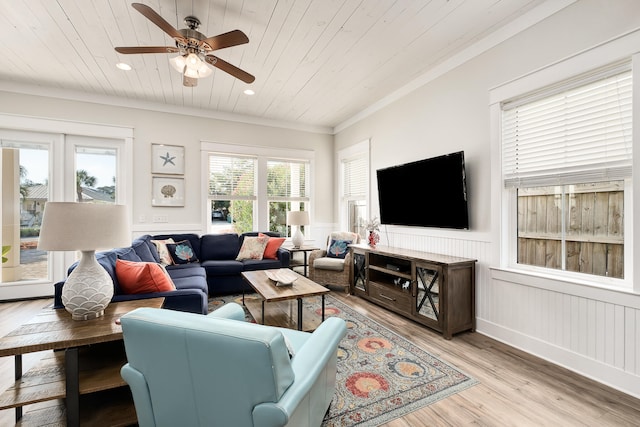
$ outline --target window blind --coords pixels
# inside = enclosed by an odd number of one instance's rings
[[[573,81],[564,90],[556,88],[547,96],[536,94],[535,99],[525,102],[512,101],[502,105],[502,162],[504,183],[506,187],[558,185],[623,179],[631,176],[632,150],[632,75],[629,69],[621,72],[618,68],[615,73],[594,80],[592,74],[582,86]]]
[[[367,190],[367,158],[363,156],[343,161],[343,197],[350,199],[362,199],[366,198]]]
[[[309,163],[304,161],[276,160],[267,160],[267,194],[270,199],[275,199],[280,198],[295,201],[304,201],[308,200],[308,193],[307,184],[309,173]]]
[[[256,192],[255,173],[257,162],[255,157],[231,156],[219,154],[213,154],[209,156],[209,196],[220,199],[247,200],[251,200],[255,199]]]

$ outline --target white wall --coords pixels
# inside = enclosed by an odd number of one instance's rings
[[[0,113],[132,127],[134,131],[132,183],[133,198],[132,215],[134,235],[168,231],[176,231],[202,233],[204,221],[202,214],[206,206],[201,187],[201,140],[255,146],[314,150],[315,175],[311,178],[314,198],[312,208],[313,221],[330,224],[333,220],[333,174],[326,174],[333,168],[333,136],[327,133],[253,124],[203,117],[196,117],[183,114],[176,114],[135,108],[56,98],[51,96],[40,96],[0,91]],[[185,207],[151,207],[151,162],[150,155],[152,143],[158,143],[185,146]],[[152,223],[155,215],[168,216],[169,223]]]
[[[492,205],[492,199],[500,189],[492,180],[492,153],[489,90],[495,87],[640,27],[640,2],[632,0],[580,0],[551,16],[444,74],[434,78],[418,89],[358,122],[340,130],[335,137],[336,151],[368,138],[371,142],[371,185],[373,212],[377,212],[375,169],[461,150],[465,150],[471,231],[438,230],[391,226],[383,227],[381,239],[383,244],[478,259],[476,283],[478,331],[535,354],[634,395],[640,397],[640,295],[602,290],[551,280],[544,280],[492,271],[499,261],[495,255],[501,218]],[[437,210],[437,201],[433,201],[416,186],[416,199]]]

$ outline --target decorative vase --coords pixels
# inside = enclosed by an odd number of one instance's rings
[[[95,251],[82,251],[82,256],[77,266],[69,275],[62,290],[61,297],[62,302],[68,312],[71,313],[73,320],[89,320],[104,316],[104,311],[110,302],[114,294],[113,281],[109,274],[98,262],[95,256]]]
[[[377,246],[376,245],[379,241],[379,237],[378,233],[370,229],[368,238],[369,246],[373,247]]]

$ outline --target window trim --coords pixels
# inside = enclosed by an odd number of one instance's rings
[[[634,226],[632,212],[640,212],[640,140],[637,131],[632,141],[634,155],[632,177],[625,186],[625,206],[630,207],[625,213],[625,272],[624,285],[612,286],[594,275],[592,280],[584,281],[585,274],[574,273],[569,278],[547,269],[543,273],[533,272],[519,266],[514,270],[508,260],[513,248],[511,232],[514,228],[515,204],[509,197],[502,180],[501,139],[501,103],[508,100],[546,86],[583,74],[589,70],[596,69],[616,62],[623,58],[631,58],[633,80],[640,83],[640,56],[638,49],[640,42],[640,32],[633,31],[549,65],[490,89],[489,94],[490,130],[492,169],[491,167],[492,199],[492,232],[494,244],[492,250],[492,263],[498,269],[505,269],[526,274],[537,274],[557,277],[559,281],[570,281],[600,288],[634,292],[640,295],[640,281],[635,281],[634,276],[640,274],[640,260],[633,257],[633,253],[640,253],[640,227]],[[640,109],[633,109],[633,128],[640,129]],[[640,85],[635,84],[633,94],[634,103],[640,105]],[[627,191],[627,185],[631,185],[631,189]]]
[[[128,184],[124,189],[127,175],[125,165],[127,164],[126,155],[127,150],[126,141],[114,138],[100,138],[81,135],[67,135],[65,138],[65,148],[66,164],[72,165],[72,168],[65,168],[65,182],[68,183],[65,187],[65,194],[64,199],[69,201],[76,200],[75,184],[77,167],[76,164],[76,151],[78,147],[99,148],[107,148],[115,150],[116,162],[116,196],[114,202],[116,204],[127,204],[130,186]]]
[[[339,229],[348,229],[348,202],[352,199],[347,199],[344,194],[344,162],[350,159],[359,158],[364,158],[366,162],[366,169],[367,171],[364,197],[366,202],[369,219],[372,218],[371,195],[371,178],[370,143],[370,139],[367,139],[338,151],[336,155],[336,163],[338,170],[338,183],[337,181],[339,200]]]
[[[203,140],[200,145],[201,153],[201,169],[202,173],[201,184],[201,194],[208,198],[208,188],[209,154],[214,152],[232,155],[241,155],[257,157],[257,176],[258,185],[264,184],[264,191],[258,188],[256,192],[256,209],[257,215],[254,216],[254,230],[267,230],[269,225],[268,220],[268,204],[269,200],[266,193],[267,172],[266,167],[268,160],[292,160],[296,161],[305,160],[309,162],[310,173],[308,185],[309,201],[311,223],[313,224],[313,199],[315,156],[315,152],[310,150],[268,147],[216,142]],[[203,203],[202,213],[203,223],[203,230],[209,230],[210,203]],[[310,237],[311,233],[305,233],[305,237]],[[311,225],[308,230],[313,230]]]

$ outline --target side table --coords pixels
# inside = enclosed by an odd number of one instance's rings
[[[104,316],[86,321],[72,320],[69,313],[61,309],[45,308],[31,320],[0,339],[0,357],[15,356],[15,384],[0,395],[0,409],[16,408],[16,423],[40,426],[43,419],[52,425],[80,426],[82,418],[87,418],[85,425],[134,425],[137,419],[129,391],[119,372],[120,368],[126,361],[122,339],[122,328],[116,321],[121,316],[139,307],[161,308],[165,298],[154,298],[112,303],[106,308]],[[34,403],[59,399],[64,403],[64,407],[51,406],[36,415],[39,421],[27,422],[23,419],[23,406]],[[40,364],[23,374],[22,369],[22,354],[48,350],[58,350],[43,358]]]
[[[291,257],[290,267],[293,271],[294,267],[303,266],[303,275],[307,278],[308,262],[308,253],[312,251],[322,249],[318,247],[303,245],[299,247],[287,246],[282,246],[282,248],[287,250],[291,253]],[[303,252],[303,261],[294,260],[294,254],[298,252]]]

